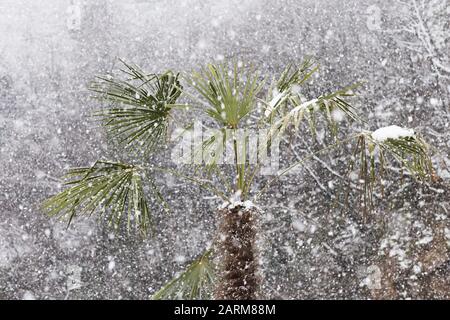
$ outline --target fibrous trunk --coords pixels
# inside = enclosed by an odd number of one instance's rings
[[[220,219],[218,249],[219,269],[219,277],[217,286],[215,292],[215,299],[244,300],[256,299],[259,282],[257,271],[257,256],[255,244],[256,231],[255,226],[255,215],[257,211],[255,208],[248,208],[241,206],[236,206],[219,210]]]

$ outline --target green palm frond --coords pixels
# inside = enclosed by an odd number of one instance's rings
[[[246,70],[235,61],[230,69],[228,64],[215,65],[209,64],[199,72],[193,72],[189,82],[192,86],[206,102],[209,106],[206,110],[207,115],[212,118],[221,125],[231,128],[237,128],[239,122],[251,112],[255,105],[256,96],[263,87],[264,81],[259,79],[259,73],[252,69]]]
[[[155,300],[166,299],[205,299],[210,298],[211,292],[211,285],[214,281],[215,277],[211,259],[212,251],[209,250],[189,265],[186,270],[174,278],[151,297]]]
[[[270,113],[270,123],[269,138],[271,139],[284,133],[287,128],[293,127],[296,131],[303,120],[307,120],[310,131],[314,135],[316,134],[317,120],[317,115],[322,115],[326,120],[329,126],[331,132],[335,137],[337,134],[338,123],[343,117],[347,117],[351,120],[361,122],[362,118],[358,115],[357,110],[344,99],[354,94],[350,92],[360,84],[355,84],[330,94],[324,95],[312,100],[305,100],[301,95],[293,95],[289,97],[289,102],[293,107],[284,114],[279,117],[273,118],[274,113]]]
[[[310,58],[308,58],[298,67],[293,64],[289,64],[282,73],[280,77],[277,82],[277,87],[279,91],[284,91],[290,89],[294,85],[301,85],[307,81],[318,69],[320,67]]]
[[[405,169],[415,178],[421,180],[425,180],[431,178],[434,171],[428,149],[428,144],[416,133],[409,129],[401,129],[404,130],[409,130],[411,133],[403,136],[395,136],[391,138],[379,139],[375,136],[373,132],[365,131],[357,136],[352,160],[349,167],[349,173],[354,169],[355,164],[359,164],[358,180],[363,186],[362,194],[365,211],[371,210],[373,206],[373,194],[375,186],[378,184],[383,188],[383,184],[382,180],[387,169],[388,161],[391,159],[396,161],[401,167]]]
[[[284,133],[287,128],[293,127],[296,131],[302,121],[306,120],[313,137],[316,133],[318,115],[322,115],[327,121],[331,134],[336,137],[338,129],[338,123],[345,118],[356,121],[363,121],[359,116],[355,108],[350,105],[346,100],[348,96],[353,96],[353,90],[361,84],[358,83],[347,87],[329,94],[319,96],[317,99],[307,100],[304,95],[300,92],[300,86],[304,84],[318,69],[318,65],[311,59],[307,59],[298,67],[291,64],[286,67],[277,81],[271,87],[268,91],[268,95],[265,100],[261,100],[265,107],[263,122],[268,123],[270,127],[268,139],[269,143],[274,138]]]
[[[276,86],[279,92],[282,92],[287,90],[291,90],[293,85],[299,85],[299,86],[303,84],[317,71],[319,67],[311,58],[307,58],[300,66],[296,66],[292,63],[287,66],[284,70],[279,78],[276,83]]]
[[[120,104],[117,106],[104,109],[94,114],[102,120],[105,127],[112,137],[126,146],[150,151],[166,138],[169,114],[172,109],[177,106],[176,102],[181,94],[182,87],[180,83],[178,74],[174,74],[170,71],[160,75],[144,73],[140,68],[122,62],[126,68],[121,71],[128,77],[123,80],[118,78],[100,77],[90,85],[90,90],[97,92],[97,98]]]
[[[51,216],[57,215],[68,219],[69,225],[74,217],[82,215],[91,215],[95,212],[99,212],[100,216],[108,215],[109,224],[118,229],[120,223],[126,219],[128,231],[132,222],[145,234],[151,224],[151,218],[143,188],[142,177],[142,173],[140,169],[132,165],[122,163],[103,161],[96,161],[93,166],[89,167],[71,169],[65,177],[70,180],[64,184],[68,187],[58,194],[50,198],[43,203],[43,209]],[[154,190],[158,196],[160,191]]]
[[[397,138],[388,138],[380,140],[374,137],[374,133],[365,133],[362,135],[367,141],[368,152],[371,162],[375,162],[371,159],[375,158],[376,150],[374,149],[378,148],[378,157],[381,159],[386,159],[386,155],[390,155],[400,164],[409,171],[410,174],[419,179],[429,178],[433,170],[431,159],[429,155],[429,146],[420,135],[409,129],[411,133],[410,135],[395,137]],[[380,163],[384,166],[384,161]]]

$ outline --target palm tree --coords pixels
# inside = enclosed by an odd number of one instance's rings
[[[254,204],[279,178],[319,154],[352,144],[354,152],[349,155],[349,169],[358,171],[363,186],[361,193],[362,209],[369,210],[373,207],[372,194],[389,162],[394,161],[418,179],[426,179],[432,176],[433,171],[426,142],[412,130],[393,126],[372,131],[362,130],[345,136],[341,131],[342,117],[362,125],[366,123],[348,101],[354,94],[355,85],[308,100],[299,89],[319,68],[310,58],[299,65],[290,65],[268,84],[253,67],[245,66],[240,62],[216,64],[210,64],[190,74],[180,74],[169,71],[159,74],[148,74],[135,65],[123,63],[123,77],[99,76],[90,87],[99,99],[107,101],[110,105],[94,114],[101,119],[108,133],[134,156],[130,163],[118,161],[98,160],[91,166],[69,170],[65,189],[47,200],[42,206],[50,216],[59,216],[71,222],[77,216],[96,213],[116,229],[124,223],[129,231],[134,228],[145,235],[152,224],[148,192],[166,210],[168,206],[155,178],[157,172],[164,172],[197,185],[224,200],[224,204],[217,210],[219,229],[212,246],[154,295],[154,299],[177,298],[207,298],[212,296],[217,299],[254,299],[259,297],[258,253],[255,241],[258,232],[257,223],[261,210]],[[170,126],[180,112],[194,120],[200,114],[216,129],[216,133],[194,147],[194,153],[201,152],[203,161],[177,169],[152,163],[136,162],[161,153],[163,145],[171,145],[175,142],[170,139]],[[267,180],[260,177],[266,159],[253,156],[274,145],[283,135],[291,135],[305,127],[314,135],[320,120],[329,128],[333,141],[325,147],[274,173]],[[240,131],[261,128],[257,149],[253,148],[248,139],[243,142],[236,138]],[[231,148],[232,164],[224,164],[220,159],[227,147]],[[257,180],[266,182],[255,188]],[[186,131],[193,126],[189,122]],[[179,102],[182,97],[186,103]]]

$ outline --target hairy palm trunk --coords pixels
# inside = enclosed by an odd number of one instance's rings
[[[219,277],[217,286],[215,290],[215,299],[243,300],[256,299],[259,283],[257,272],[257,255],[255,243],[256,234],[255,221],[255,215],[257,211],[255,208],[246,208],[241,206],[237,206],[233,208],[227,208],[219,210],[220,219],[218,248],[219,256]]]

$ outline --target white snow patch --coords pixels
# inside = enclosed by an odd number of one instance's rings
[[[297,219],[292,222],[292,227],[298,231],[300,232],[304,232],[306,228],[306,226],[301,220]]]
[[[416,102],[419,104],[422,104],[424,101],[423,97],[420,96],[416,98]]]
[[[382,142],[388,139],[397,139],[407,137],[414,137],[415,135],[414,130],[406,128],[403,128],[395,125],[391,125],[386,127],[380,128],[376,130],[372,133],[372,137],[375,141]]]
[[[197,44],[198,49],[203,50],[207,48],[208,46],[208,42],[204,39],[200,39]]]
[[[317,103],[318,99],[314,99],[307,101],[299,105],[294,108],[293,108],[291,112],[297,112],[301,110],[301,109],[305,109],[311,105],[313,105]]]
[[[430,98],[430,101],[429,101],[432,106],[438,106],[439,104],[439,100],[436,98]]]
[[[450,229],[446,227],[444,231],[444,234],[447,240],[447,245],[450,246]]]
[[[111,272],[113,271],[116,265],[115,261],[113,260],[111,260],[108,264],[108,271]]]
[[[175,256],[174,261],[178,263],[184,263],[186,261],[186,257],[183,255],[179,254]]]
[[[36,298],[33,292],[29,291],[25,291],[25,292],[22,299],[25,300],[36,300]]]
[[[359,174],[357,172],[353,171],[351,173],[350,171],[349,177],[351,181],[357,181],[359,178]]]
[[[286,93],[285,91],[281,92],[280,92],[276,89],[274,89],[272,95],[273,93],[273,97],[272,99],[269,103],[265,111],[265,116],[268,117],[284,97],[285,97]]]
[[[285,245],[284,250],[285,248],[286,253],[291,256],[294,255],[294,251],[292,247],[288,245]]]
[[[264,217],[267,222],[269,222],[273,220],[274,218],[274,217],[271,213],[267,213]]]
[[[339,122],[343,122],[341,121],[345,120],[345,113],[340,109],[333,109],[331,113],[331,117],[334,121]]]
[[[422,238],[418,241],[417,240],[417,244],[422,245],[428,244],[429,243],[433,240],[433,236],[426,236]]]
[[[297,84],[293,84],[291,88],[291,92],[294,94],[299,94],[301,91],[301,87]]]
[[[218,208],[222,209],[226,209],[225,208],[229,209],[233,209],[239,206],[243,207],[245,209],[249,209],[257,207],[253,204],[253,202],[249,200],[247,200],[243,202],[241,201],[237,201],[225,202]]]
[[[240,200],[242,192],[241,190],[238,190],[230,199],[229,201],[225,201],[219,208],[219,209],[223,209],[227,208],[229,209],[233,209],[239,206],[244,208],[245,209],[257,208],[256,207],[251,200],[242,201]]]
[[[269,53],[271,47],[268,45],[263,45],[261,51],[263,53],[267,53],[265,54]]]

